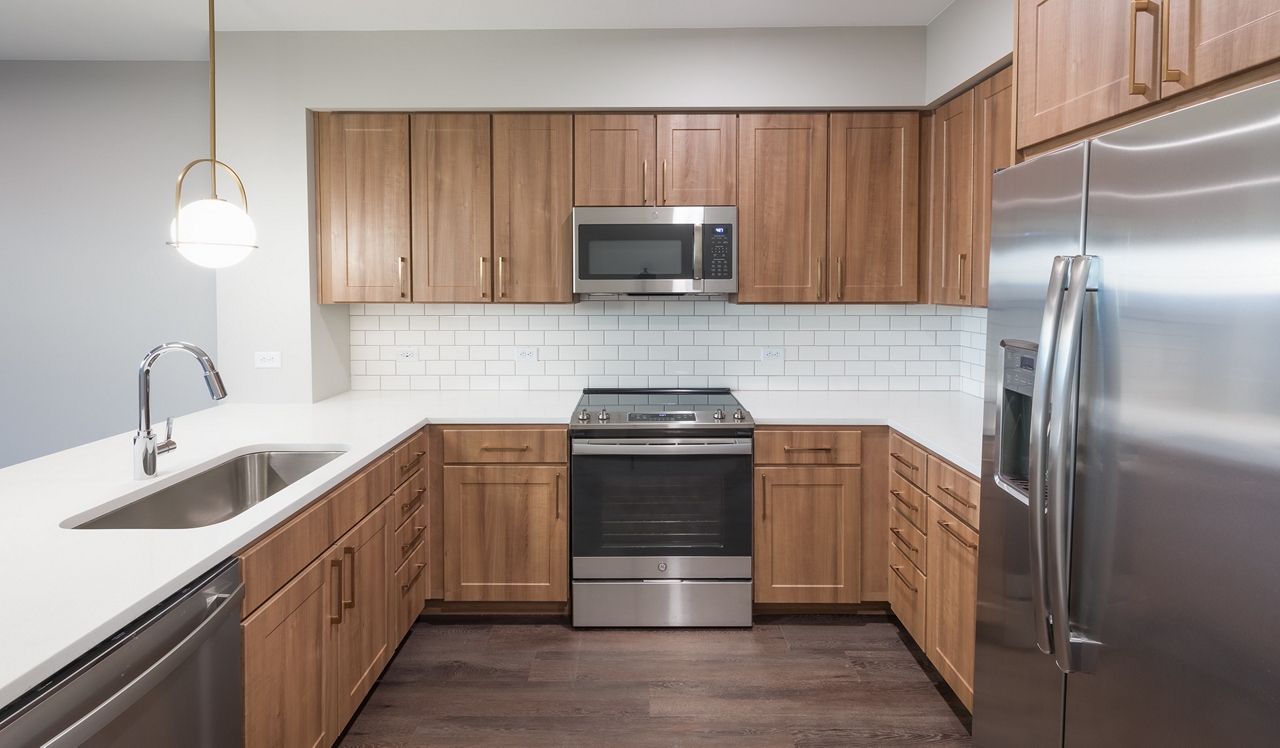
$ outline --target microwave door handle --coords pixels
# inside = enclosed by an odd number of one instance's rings
[[[702,280],[703,261],[702,257],[703,223],[695,223],[693,226],[693,272],[692,277],[695,282]],[[701,284],[695,284],[695,291],[702,291]]]
[[[1080,671],[1079,652],[1072,642],[1069,615],[1069,565],[1071,506],[1074,489],[1076,418],[1073,395],[1078,384],[1084,308],[1092,258],[1079,254],[1072,261],[1069,285],[1063,303],[1062,318],[1051,381],[1050,402],[1058,404],[1049,422],[1046,530],[1050,610],[1052,617],[1052,632],[1056,661],[1064,673]]]
[[[1032,598],[1037,645],[1044,654],[1053,654],[1053,643],[1049,626],[1047,561],[1045,547],[1046,445],[1050,407],[1049,392],[1061,319],[1063,298],[1071,261],[1069,257],[1058,256],[1053,259],[1038,344],[1038,353],[1033,381],[1032,409],[1030,419],[1028,504],[1029,508],[1029,554]]]

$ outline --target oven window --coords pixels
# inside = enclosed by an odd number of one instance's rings
[[[691,279],[693,275],[693,224],[636,225],[585,224],[578,227],[578,274],[581,279],[619,280],[642,279]]]
[[[743,556],[751,554],[751,459],[749,455],[717,456],[590,456],[574,456],[572,465],[571,522],[574,556],[634,556],[657,555],[711,556]]]

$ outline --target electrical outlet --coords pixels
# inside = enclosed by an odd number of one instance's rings
[[[415,362],[419,360],[419,350],[415,347],[403,347],[396,350],[395,359],[398,362]]]
[[[761,360],[767,362],[780,362],[784,360],[784,349],[781,347],[763,347],[761,350]]]
[[[515,347],[515,360],[520,361],[537,361],[538,359],[536,347],[529,346]]]
[[[281,368],[281,356],[280,352],[256,352],[254,358],[255,368]]]

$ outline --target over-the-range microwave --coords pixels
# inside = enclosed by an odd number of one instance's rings
[[[682,294],[725,294],[738,292],[736,207],[687,207],[579,207],[573,209],[574,293],[590,293],[647,295]]]

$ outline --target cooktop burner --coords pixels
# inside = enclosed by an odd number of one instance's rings
[[[668,429],[751,429],[754,425],[751,416],[728,388],[656,388],[616,389],[590,388],[584,390],[570,420],[571,430]]]

